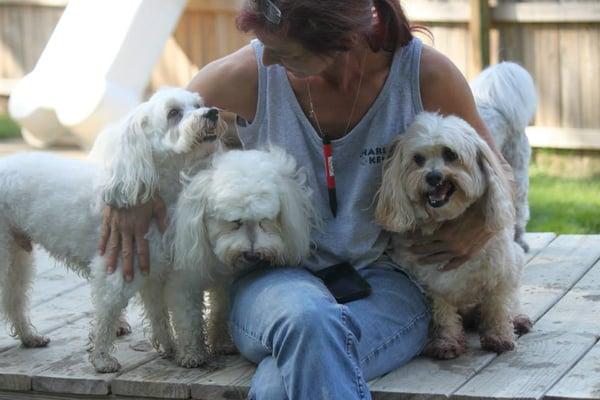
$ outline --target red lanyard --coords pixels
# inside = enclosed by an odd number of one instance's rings
[[[337,212],[337,208],[336,187],[335,176],[333,164],[333,153],[331,143],[329,139],[324,135],[322,137],[323,148],[323,152],[325,164],[326,179],[326,183],[328,191],[329,202],[330,208],[335,219]]]

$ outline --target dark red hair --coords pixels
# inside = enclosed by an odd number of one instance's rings
[[[382,50],[391,51],[408,43],[413,38],[411,28],[398,0],[268,0],[281,11],[281,22],[274,23],[265,16],[265,9],[266,0],[246,0],[236,19],[236,24],[239,30],[246,33],[255,32],[275,33],[296,40],[308,49],[316,53],[328,53],[334,51],[348,51],[351,46],[350,35],[357,33],[364,36],[374,51]],[[378,20],[373,24],[373,6],[377,12]]]

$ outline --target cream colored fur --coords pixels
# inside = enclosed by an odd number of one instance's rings
[[[425,352],[439,358],[453,358],[465,352],[465,342],[461,314],[470,312],[478,307],[481,312],[480,333],[482,348],[499,352],[514,349],[513,318],[520,314],[518,293],[524,258],[523,250],[514,241],[515,208],[512,201],[511,189],[496,156],[470,125],[456,116],[443,117],[436,113],[425,112],[418,115],[412,125],[393,144],[391,154],[385,162],[382,183],[376,206],[376,220],[391,232],[419,231],[425,235],[433,234],[444,221],[460,219],[468,207],[480,207],[485,215],[484,226],[494,234],[479,254],[457,269],[446,272],[439,271],[441,264],[419,265],[413,255],[407,251],[401,235],[393,235],[390,254],[394,261],[406,269],[424,287],[432,302],[433,314],[430,340]],[[451,182],[455,192],[445,190],[447,182]],[[430,183],[435,176],[440,180],[435,186]]]

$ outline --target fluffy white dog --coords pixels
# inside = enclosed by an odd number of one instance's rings
[[[267,151],[250,150],[246,151],[234,150],[214,156],[211,168],[201,171],[193,177],[179,199],[174,222],[173,258],[176,270],[200,273],[204,282],[210,282],[210,309],[207,328],[208,340],[213,353],[228,353],[234,349],[227,332],[228,288],[235,276],[253,266],[259,265],[278,266],[297,266],[310,252],[310,230],[320,223],[311,201],[311,192],[307,184],[304,170],[297,168],[295,159],[280,149],[272,148]]]
[[[514,348],[513,319],[517,318],[521,331],[529,330],[531,324],[527,318],[519,315],[518,291],[524,260],[523,250],[513,241],[515,216],[510,186],[495,155],[469,124],[457,117],[424,112],[418,115],[413,124],[395,142],[390,156],[386,161],[375,213],[377,221],[390,231],[397,232],[419,231],[425,235],[431,234],[445,221],[459,219],[468,207],[481,207],[485,216],[483,223],[488,230],[495,233],[478,255],[457,269],[446,272],[439,271],[440,264],[419,265],[413,255],[405,250],[401,235],[393,235],[390,254],[394,261],[408,270],[422,285],[431,299],[433,312],[432,323],[426,354],[445,359],[455,357],[465,352],[465,338],[461,315],[480,307],[480,339],[483,348],[500,353]]]
[[[510,62],[503,62],[487,68],[471,82],[471,86],[479,112],[493,136],[506,161],[511,165],[516,183],[515,198],[516,217],[515,232],[515,241],[527,252],[529,248],[524,238],[525,229],[529,218],[528,195],[529,180],[528,175],[528,169],[531,153],[531,148],[524,130],[536,112],[537,97],[533,79],[527,71],[517,64]]]
[[[50,340],[37,333],[29,318],[27,292],[31,283],[34,268],[31,255],[32,245],[38,244],[78,273],[93,280],[92,290],[96,306],[94,348],[91,358],[97,370],[105,372],[117,370],[119,364],[109,355],[121,311],[135,292],[140,291],[152,326],[166,324],[165,310],[155,301],[165,289],[165,275],[170,268],[158,230],[153,226],[148,236],[150,242],[152,270],[148,278],[137,272],[133,284],[126,284],[120,272],[105,277],[105,261],[96,255],[104,203],[125,206],[148,200],[158,190],[168,206],[174,205],[182,186],[180,171],[192,173],[206,166],[209,156],[219,148],[219,138],[226,129],[217,109],[205,107],[197,94],[175,88],[158,91],[149,101],[138,106],[123,121],[103,132],[92,154],[107,161],[106,167],[97,161],[64,159],[47,153],[20,154],[0,160],[0,278],[2,302],[1,311],[12,327],[12,332],[28,347],[45,346]],[[190,366],[202,360],[197,354],[186,354],[187,348],[181,347],[179,363]]]

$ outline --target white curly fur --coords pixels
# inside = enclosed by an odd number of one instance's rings
[[[537,96],[535,86],[532,78],[526,70],[517,64],[510,62],[503,62],[487,68],[471,82],[471,86],[479,112],[493,136],[506,161],[511,165],[516,183],[515,200],[516,215],[515,232],[515,241],[527,252],[529,248],[524,238],[527,223],[529,219],[528,194],[529,181],[528,172],[531,150],[525,131],[526,127],[533,118],[537,104]]]
[[[70,160],[46,153],[21,154],[0,159],[0,263],[2,305],[1,311],[25,346],[44,346],[50,340],[38,334],[29,319],[27,296],[33,273],[33,266],[30,254],[33,243],[42,246],[53,256],[92,281],[92,290],[95,309],[92,361],[98,372],[112,372],[119,368],[118,361],[109,355],[123,308],[135,293],[140,292],[152,327],[155,341],[169,351],[177,347],[179,364],[192,367],[204,360],[202,335],[195,336],[202,318],[202,306],[194,303],[201,295],[200,289],[190,285],[189,280],[178,276],[165,278],[170,271],[169,246],[165,247],[158,229],[153,226],[148,234],[152,268],[148,277],[137,271],[133,282],[125,283],[121,271],[107,276],[104,259],[96,254],[104,202],[124,206],[147,200],[158,190],[168,207],[173,206],[182,187],[180,172],[192,173],[205,166],[208,156],[220,148],[218,137],[224,133],[225,126],[216,109],[205,107],[199,95],[180,89],[170,88],[159,91],[147,102],[137,107],[122,121],[102,132],[88,160]],[[173,344],[167,308],[171,311],[176,332],[187,332],[176,337],[177,343]],[[200,295],[185,297],[186,292]]]
[[[518,291],[524,260],[523,250],[513,241],[515,213],[509,184],[495,155],[469,124],[455,116],[443,117],[436,113],[425,112],[418,115],[412,125],[394,143],[391,156],[385,162],[381,188],[378,196],[375,215],[378,222],[391,231],[400,233],[417,230],[428,236],[445,221],[459,219],[468,207],[481,207],[485,216],[484,224],[489,231],[496,232],[479,254],[457,269],[445,272],[439,271],[440,264],[419,265],[413,255],[405,249],[401,235],[392,235],[390,254],[394,261],[406,268],[423,286],[431,299],[433,311],[431,337],[426,353],[441,358],[456,357],[465,351],[464,333],[460,314],[472,311],[477,305],[481,313],[480,333],[482,346],[487,349],[500,352],[514,348],[513,320],[519,313]]]
[[[208,340],[214,353],[227,353],[233,348],[227,333],[228,287],[234,276],[257,264],[276,266],[296,266],[310,253],[310,228],[319,225],[319,219],[311,202],[311,192],[307,185],[304,170],[297,168],[296,161],[281,149],[271,148],[264,151],[255,150],[239,151],[235,150],[213,156],[211,168],[201,171],[192,178],[180,196],[170,231],[175,272],[193,271],[200,274],[203,280],[215,283],[210,292],[210,311],[208,321]]]

